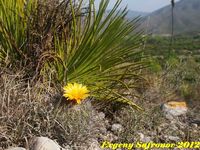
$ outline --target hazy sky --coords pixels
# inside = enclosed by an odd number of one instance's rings
[[[127,4],[128,8],[128,9],[133,10],[147,12],[151,12],[158,9],[162,7],[170,4],[171,2],[171,0],[122,0],[122,7],[126,6]],[[116,0],[110,0],[110,3],[109,8],[111,8],[114,4]],[[98,3],[102,0],[95,0],[96,5],[98,5]],[[180,0],[176,0],[174,1],[178,1]]]

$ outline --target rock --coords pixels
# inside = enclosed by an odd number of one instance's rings
[[[197,124],[195,125],[200,126],[200,120],[195,119],[191,121],[190,120],[190,124]]]
[[[101,137],[104,141],[108,141],[112,142],[118,140],[118,136],[117,136],[112,133],[108,131],[106,135],[102,135],[102,137]]]
[[[111,132],[112,131],[116,134],[123,131],[123,126],[120,124],[113,124],[111,128]]]
[[[154,131],[150,132],[150,134],[151,137],[156,137],[157,135],[158,134]]]
[[[60,150],[62,149],[57,143],[50,139],[46,137],[38,137],[34,138],[31,142],[30,146],[30,150]]]
[[[101,112],[98,114],[100,119],[105,119],[105,114],[102,112]]]
[[[187,104],[186,106],[186,102],[181,102],[172,101],[168,102],[162,105],[161,108],[166,118],[170,120],[173,119],[175,118],[173,117],[179,117],[177,116],[185,115],[187,113],[188,109]]]
[[[101,150],[100,145],[97,140],[93,139],[91,139],[90,141],[89,139],[88,145],[89,143],[89,147],[88,150]]]
[[[105,125],[108,129],[110,126],[110,124],[108,120],[106,119],[105,121]]]
[[[27,150],[25,148],[19,147],[14,147],[6,149],[7,150]]]
[[[140,141],[146,143],[151,142],[152,141],[150,137],[148,136],[146,136],[142,133],[138,133],[138,134],[140,137]]]
[[[191,127],[196,128],[198,128],[198,124],[193,123],[192,122]]]
[[[164,135],[165,139],[171,140],[169,141],[177,142],[181,140],[179,137],[175,136],[165,136]]]
[[[61,150],[72,150],[72,149],[69,145],[65,145],[63,149]]]
[[[158,133],[162,133],[163,128],[159,126],[158,128],[157,126],[157,131]]]

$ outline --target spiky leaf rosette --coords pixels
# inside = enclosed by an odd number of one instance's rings
[[[126,20],[127,9],[118,10],[121,0],[118,0],[114,6],[110,11],[107,11],[107,7],[110,1],[106,0],[102,0],[97,11],[95,9],[93,0],[90,0],[89,2],[89,7],[86,14],[79,17],[75,17],[77,12],[73,12],[75,8],[71,7],[71,10],[74,15],[71,28],[72,33],[62,36],[64,37],[61,41],[59,38],[55,39],[55,51],[50,53],[45,53],[42,58],[52,58],[45,64],[47,64],[43,71],[54,68],[56,71],[56,79],[63,84],[70,82],[82,83],[88,87],[94,97],[98,99],[109,99],[122,102],[141,109],[131,100],[127,99],[123,91],[128,90],[138,86],[138,81],[142,79],[140,72],[146,65],[146,61],[143,61],[142,54],[139,48],[141,41],[141,32],[136,31],[140,19],[136,18],[131,21]],[[83,9],[79,8],[81,12]],[[71,0],[71,6],[73,5]]]

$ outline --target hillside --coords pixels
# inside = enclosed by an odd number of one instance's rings
[[[131,20],[135,18],[140,16],[141,17],[145,17],[150,13],[146,12],[138,11],[131,10],[129,9],[127,14],[126,17],[128,20]],[[109,10],[111,9],[107,10],[105,16],[112,10]]]
[[[200,0],[182,0],[178,2],[177,2],[175,6],[174,13],[174,26],[175,34],[189,33],[200,32],[200,13],[199,15],[200,9]],[[145,18],[145,23],[142,25],[146,28],[148,25],[147,31],[148,33],[159,34],[167,34],[171,33],[171,5],[164,7],[150,14],[146,17]]]
[[[142,12],[138,11],[128,10],[127,18],[130,19],[132,19],[139,16],[144,17],[148,15],[148,13],[146,12]]]

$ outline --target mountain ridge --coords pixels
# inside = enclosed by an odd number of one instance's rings
[[[141,16],[139,17],[144,17],[148,15],[150,13],[147,12],[137,11],[129,9],[128,12],[127,16],[125,16],[129,19],[134,19],[136,17]]]
[[[175,3],[174,12],[174,34],[178,35],[181,34],[199,34],[200,32],[200,0],[181,0]],[[143,12],[131,10],[129,10],[127,15],[127,19],[133,19],[138,16],[142,17],[141,26],[141,28],[146,31],[144,32],[147,34],[152,34],[167,35],[171,34],[172,24],[171,13],[172,15],[171,9],[171,5],[168,5],[161,8],[150,13]]]
[[[200,32],[200,13],[199,15],[200,9],[200,0],[181,0],[175,4],[174,11],[174,33],[176,34],[180,34],[191,33]],[[145,28],[147,28],[147,33],[158,34],[170,34],[172,25],[171,27],[172,22],[171,15],[171,7],[172,6],[168,5],[153,12],[146,16],[145,16],[143,25],[141,25]]]

